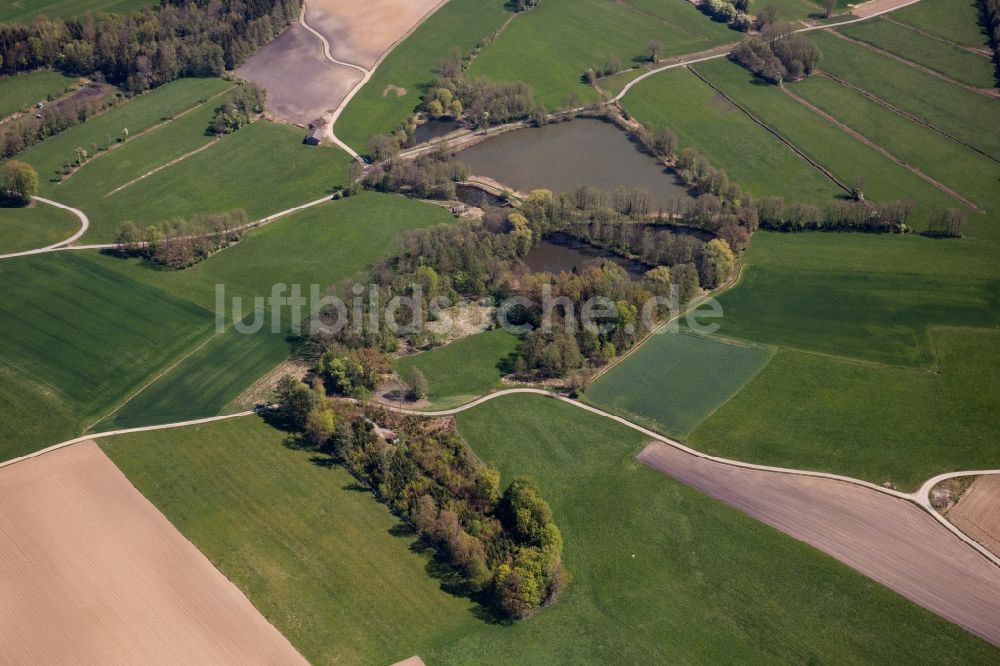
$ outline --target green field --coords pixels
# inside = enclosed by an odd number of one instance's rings
[[[783,350],[748,387],[693,433],[689,442],[701,451],[760,463],[838,472],[880,484],[889,480],[908,490],[915,490],[923,481],[941,472],[1000,467],[1000,447],[996,439],[1000,421],[995,405],[1000,401],[1000,363],[996,351],[1000,342],[998,329],[940,328],[932,329],[933,347],[939,367],[933,372],[878,366]]]
[[[585,393],[586,402],[668,435],[684,437],[706,418],[741,390],[743,386],[765,367],[773,354],[773,348],[683,332],[679,333],[668,332],[654,337],[596,381]]]
[[[532,619],[508,625],[485,622],[470,602],[443,592],[434,567],[410,533],[340,468],[312,462],[314,454],[281,445],[285,437],[253,417],[195,428],[140,434],[103,441],[103,448],[147,497],[232,580],[312,663],[389,663],[417,653],[428,663],[652,663],[666,658],[681,663],[830,661],[834,663],[908,662],[917,659],[945,663],[991,663],[997,659],[996,649],[866,579],[816,551],[633,461],[645,438],[619,424],[540,396],[513,396],[493,401],[459,416],[459,428],[482,458],[498,463],[504,481],[525,473],[537,480],[565,537],[565,562],[574,579],[559,602]]]
[[[211,324],[210,312],[164,291],[126,279],[81,254],[65,252],[0,261],[0,279],[6,287],[6,297],[0,309],[5,331],[0,343],[0,364],[6,368],[0,379],[4,384],[0,392],[16,403],[13,412],[4,412],[5,427],[0,445],[0,457],[5,458],[40,448],[55,441],[29,439],[37,432],[48,437],[57,432],[62,439],[78,432],[83,425],[93,421],[101,410],[141,384],[144,378],[164,367],[165,363],[207,333]],[[74,430],[33,425],[32,421],[46,419],[32,407],[36,398],[43,404],[52,400],[62,403],[56,414],[72,414],[75,420]],[[38,389],[27,396],[23,392],[30,385]],[[59,421],[68,426],[68,420],[59,416]]]
[[[18,22],[27,24],[37,15],[44,15],[50,18],[60,18],[65,19],[81,16],[88,12],[94,13],[101,12],[124,13],[158,4],[155,0],[0,0],[0,22]]]
[[[44,102],[49,96],[58,96],[76,83],[77,79],[52,70],[40,70],[13,76],[0,77],[0,119],[27,108],[40,101]]]
[[[397,239],[409,229],[450,222],[453,218],[445,209],[390,195],[366,193],[359,196],[313,207],[256,231],[240,243],[185,271],[161,270],[135,260],[126,261],[103,256],[96,259],[104,268],[120,273],[129,280],[154,285],[214,311],[216,284],[224,285],[227,302],[227,330],[218,334],[125,404],[113,417],[99,423],[99,430],[182,420],[218,414],[249,385],[286,359],[297,342],[289,327],[287,311],[274,334],[269,317],[265,317],[260,332],[245,335],[232,327],[231,297],[241,297],[244,315],[253,309],[251,298],[270,296],[273,284],[301,285],[302,295],[309,297],[311,284],[317,284],[320,290],[353,276],[390,253]]]
[[[911,226],[923,227],[928,216],[958,204],[954,199],[830,123],[795,101],[775,86],[754,84],[751,73],[726,59],[697,64],[696,70],[712,83],[817,162],[825,166],[848,186],[861,177],[865,182],[865,194],[870,201],[883,202],[906,198],[914,202],[918,209],[911,220]]]
[[[596,101],[597,93],[580,79],[587,67],[602,67],[613,57],[619,58],[625,68],[631,66],[634,59],[641,58],[650,40],[660,40],[664,46],[662,57],[697,51],[737,39],[732,31],[702,15],[692,5],[676,0],[662,3],[660,11],[670,16],[671,20],[653,19],[628,4],[618,4],[602,0],[547,0],[512,22],[505,32],[474,61],[469,74],[497,80],[522,80],[532,85],[536,100],[551,109],[563,106],[565,96],[571,92],[582,102]]]
[[[104,148],[120,139],[125,128],[134,140],[139,133],[173,116],[198,105],[229,88],[232,84],[221,79],[211,78],[184,78],[164,85],[132,99],[110,111],[89,119],[84,123],[69,129],[19,154],[18,158],[33,165],[39,173],[41,194],[56,197],[60,187],[57,183],[63,171],[63,165],[75,160],[75,148],[81,147],[94,154],[94,146]],[[109,155],[103,156],[88,166],[95,166],[105,159],[112,159],[114,150]]]
[[[80,224],[76,216],[64,210],[41,203],[36,203],[29,208],[0,206],[0,254],[10,253],[44,247],[57,243],[73,235],[79,228]]]
[[[881,18],[837,29],[842,33],[877,47],[966,84],[982,88],[992,88],[995,83],[995,69],[990,57],[969,52],[954,45],[925,37],[910,29]]]
[[[936,364],[928,329],[932,325],[991,327],[1000,325],[1000,285],[995,266],[989,267],[988,252],[974,246],[974,240],[960,240],[947,249],[950,242],[914,237],[831,234],[787,235],[758,232],[746,257],[747,264],[740,283],[718,298],[724,310],[720,334],[832,355],[914,367],[930,367]],[[976,261],[982,261],[985,267],[979,275],[973,268]],[[773,261],[774,254],[787,257]],[[951,256],[937,252],[946,249]],[[965,257],[975,255],[968,263]]]
[[[336,135],[360,153],[367,153],[368,139],[374,134],[390,132],[415,109],[426,88],[435,79],[434,69],[439,61],[446,56],[452,46],[467,54],[484,38],[500,27],[511,14],[505,10],[503,0],[449,0],[420,26],[388,56],[343,112],[335,127]],[[407,92],[400,96],[386,90],[389,85],[402,88]]]
[[[969,199],[979,207],[1000,214],[1000,164],[930,129],[894,112],[845,86],[825,77],[812,77],[795,86],[795,92],[894,155]]]
[[[756,197],[783,195],[787,200],[820,205],[842,192],[832,181],[686,69],[676,69],[652,76],[633,88],[621,102],[638,121],[671,128],[677,135],[681,147],[692,147],[707,158],[712,165],[725,170],[731,178]]]
[[[973,48],[988,48],[988,39],[980,23],[981,18],[979,3],[975,0],[936,0],[932,2],[920,2],[891,13],[891,19],[952,42]]]
[[[132,171],[138,161],[144,168],[167,162],[174,153],[184,153],[211,140],[205,136],[201,116],[208,115],[200,110],[175,122],[165,125],[138,139],[134,150],[127,144],[87,164],[67,182],[45,188],[47,195],[85,211],[93,222],[85,240],[93,242],[110,242],[120,224],[128,219],[141,226],[196,214],[223,212],[238,208],[244,208],[253,220],[320,198],[346,182],[347,156],[337,149],[304,145],[297,128],[260,121],[220,140],[207,149],[169,166],[113,194],[108,194],[114,187],[142,174],[142,168]]]
[[[509,332],[499,329],[462,338],[442,347],[399,359],[399,371],[405,378],[410,368],[417,367],[428,380],[428,398],[436,408],[448,408],[466,403],[489,392],[498,386],[503,373],[500,366],[508,362],[519,346],[519,339]]]
[[[1000,109],[994,100],[954,85],[874,52],[864,47],[819,31],[810,33],[810,39],[818,45],[823,54],[821,69],[868,92],[914,116],[1000,160],[1000,134],[993,129],[1000,124]]]

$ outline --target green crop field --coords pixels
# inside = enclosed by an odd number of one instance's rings
[[[930,129],[894,112],[845,86],[825,77],[811,77],[795,87],[796,93],[896,156],[969,199],[979,207],[1000,214],[1000,164]]]
[[[955,241],[949,260],[937,250],[949,242],[915,237],[874,237],[836,234],[796,235],[757,233],[747,257],[741,283],[718,298],[724,310],[720,334],[794,348],[897,365],[928,367],[935,363],[927,327],[934,324],[991,327],[1000,325],[1000,286],[995,267],[989,268],[988,253],[968,240]],[[972,271],[975,261],[965,262],[967,255],[976,254],[985,266],[982,273]],[[772,263],[772,255],[790,253],[790,258]]]
[[[238,208],[244,208],[253,220],[320,198],[346,183],[348,157],[338,149],[305,145],[297,128],[260,120],[224,138],[211,147],[107,197],[90,191],[80,191],[77,196],[64,196],[58,185],[52,195],[67,203],[77,205],[89,215],[93,224],[85,239],[91,241],[111,241],[119,225],[127,220],[143,225],[201,213],[223,212]],[[99,159],[112,161],[103,168],[113,168],[116,157],[113,153]],[[74,177],[64,187],[73,185]]]
[[[232,326],[231,297],[240,297],[244,314],[253,309],[251,298],[270,296],[273,284],[300,285],[304,296],[309,297],[311,284],[317,284],[321,292],[331,285],[352,276],[390,253],[398,236],[412,229],[453,220],[445,209],[390,195],[367,193],[359,196],[311,208],[251,233],[247,239],[192,268],[182,271],[155,270],[144,263],[101,257],[106,266],[138,281],[149,282],[209,308],[214,308],[216,284],[225,285],[227,328],[127,402],[113,417],[100,423],[100,430],[188,419],[218,414],[249,385],[286,359],[298,341],[289,326],[288,313],[283,311],[277,334],[273,331],[269,315],[262,318],[260,331],[246,335]],[[308,311],[304,311],[303,326],[307,325]]]
[[[434,69],[439,61],[447,55],[450,48],[455,47],[467,54],[483,39],[498,29],[511,14],[505,9],[503,0],[449,0],[386,57],[367,84],[361,89],[341,115],[335,127],[336,135],[360,153],[367,153],[368,139],[374,134],[390,132],[414,110],[427,86],[435,79]],[[404,90],[405,94],[399,95],[388,87],[395,86]]]
[[[217,95],[187,113],[141,136],[135,137],[107,152],[101,153],[86,163],[68,179],[49,190],[64,200],[72,201],[80,207],[90,207],[106,198],[113,202],[115,198],[127,197],[128,184],[172,162],[213,141],[213,136],[207,131],[214,117],[216,108],[222,104],[223,97]]]
[[[57,183],[63,171],[63,165],[75,160],[75,149],[81,147],[93,153],[94,147],[105,148],[121,138],[124,129],[128,129],[131,137],[171,117],[196,106],[227,89],[233,84],[221,79],[211,78],[184,78],[164,85],[130,100],[110,111],[89,119],[84,123],[48,139],[19,154],[18,158],[33,165],[39,173],[41,191],[43,195],[56,197],[60,187]],[[112,159],[112,154],[98,159]]]
[[[64,210],[41,203],[36,203],[29,207],[8,207],[0,206],[0,254],[10,253],[48,246],[68,238],[78,230],[80,223],[76,216]]]
[[[840,189],[823,174],[686,69],[677,69],[652,76],[630,90],[622,101],[626,109],[639,121],[670,128],[675,132],[682,147],[692,147],[705,156],[714,167],[724,169],[730,177],[755,196],[783,196],[789,201],[822,204],[841,193]]]
[[[954,45],[927,38],[908,28],[881,18],[837,29],[852,38],[865,42],[966,84],[983,88],[991,88],[995,83],[995,69],[990,57],[970,52]]]
[[[932,2],[920,2],[891,13],[891,19],[952,42],[973,48],[988,48],[988,38],[980,23],[981,19],[979,4],[976,0],[936,0]]]
[[[672,6],[664,2],[663,9],[685,23],[655,19],[628,5],[612,3],[605,0],[548,0],[515,19],[501,36],[478,56],[470,69],[470,76],[483,76],[495,80],[522,80],[532,85],[536,100],[550,109],[563,106],[566,94],[573,94],[581,101],[595,101],[596,91],[582,82],[581,76],[588,67],[602,67],[612,58],[619,58],[626,68],[642,57],[649,42],[657,39],[664,44],[663,57],[696,51],[735,40],[734,33],[706,16],[699,16],[696,7],[677,1]]]
[[[994,100],[954,85],[874,52],[862,46],[820,32],[810,33],[810,39],[819,46],[823,54],[821,69],[872,94],[894,106],[1000,160],[1000,134],[993,129],[1000,124],[1000,109]]]
[[[519,345],[519,339],[509,332],[499,329],[462,338],[443,347],[400,359],[399,371],[405,378],[410,369],[416,367],[424,374],[428,381],[428,398],[436,408],[447,408],[463,404],[490,391],[498,386],[503,373],[500,366],[510,362],[511,355],[515,353]]]
[[[586,402],[668,435],[683,437],[738,392],[746,383],[766,366],[774,350],[769,347],[682,332],[668,332],[654,337],[596,381],[585,393]]]
[[[769,126],[833,173],[848,186],[860,178],[865,182],[864,190],[868,199],[883,202],[907,198],[916,204],[917,210],[910,222],[921,228],[929,216],[959,204],[956,200],[827,121],[785,94],[777,86],[754,84],[751,73],[726,59],[696,65],[697,71]]]
[[[846,663],[900,662],[919,657],[943,663],[989,663],[996,660],[996,649],[862,577],[816,551],[633,461],[645,438],[620,425],[543,397],[513,396],[496,400],[459,416],[459,428],[482,458],[498,463],[504,482],[525,473],[537,480],[565,537],[565,561],[574,579],[560,601],[531,620],[508,625],[480,620],[471,601],[444,593],[424,550],[413,536],[343,470],[313,461],[314,453],[283,447],[284,436],[253,417],[193,428],[131,435],[103,441],[103,448],[130,479],[313,663],[389,663],[415,653],[439,663],[653,662],[666,656],[684,663],[791,661],[816,656]]]
[[[76,83],[77,79],[52,70],[41,70],[12,76],[0,77],[0,119],[22,110],[39,102],[43,102],[50,96],[58,96]]]
[[[749,386],[692,434],[690,443],[701,451],[760,463],[837,472],[879,483],[890,481],[907,490],[915,490],[925,480],[941,472],[966,469],[983,469],[1000,467],[1000,447],[996,440],[1000,419],[994,406],[1000,401],[1000,364],[996,352],[1000,339],[997,329],[932,328],[934,350],[939,365],[936,372],[872,365],[783,350]]]
[[[131,281],[77,253],[59,253],[6,260],[0,263],[0,278],[6,287],[6,297],[0,309],[5,331],[0,343],[0,364],[6,368],[0,379],[5,385],[1,391],[18,405],[7,418],[23,424],[32,419],[43,420],[31,407],[36,397],[43,404],[53,400],[62,404],[57,414],[72,414],[76,423],[73,430],[35,426],[3,428],[0,450],[5,458],[56,443],[50,439],[40,441],[29,438],[34,431],[48,437],[55,433],[65,438],[79,431],[83,425],[96,419],[99,412],[134,388],[210,329],[211,312],[155,288]],[[26,395],[22,392],[32,386],[35,390]]]
[[[50,18],[60,18],[65,19],[81,16],[88,12],[93,13],[101,12],[124,13],[158,4],[155,0],[0,0],[0,22],[9,22],[30,23],[35,16],[44,15]]]

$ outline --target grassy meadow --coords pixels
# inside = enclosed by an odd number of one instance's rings
[[[133,435],[102,441],[103,448],[130,479],[314,663],[388,663],[416,654],[436,663],[585,663],[674,661],[688,663],[809,661],[824,658],[840,663],[902,662],[920,658],[942,663],[991,663],[998,657],[996,649],[910,603],[820,553],[633,461],[645,440],[620,424],[538,396],[509,396],[459,415],[459,429],[482,459],[498,463],[504,484],[524,473],[537,480],[566,539],[564,559],[573,579],[560,601],[529,620],[507,625],[483,621],[471,601],[448,594],[423,546],[344,471],[312,453],[283,446],[285,436],[253,417],[192,428]]]
[[[664,45],[662,57],[697,51],[737,39],[733,32],[698,12],[693,6],[682,2],[659,3],[658,16],[654,18],[630,3],[612,3],[605,0],[547,0],[515,19],[501,36],[477,57],[469,71],[471,76],[483,76],[495,80],[523,80],[533,87],[535,99],[549,109],[564,107],[566,95],[574,95],[581,103],[597,100],[597,92],[580,80],[587,67],[602,67],[613,58],[619,58],[624,68],[642,60],[649,41],[658,40]]]
[[[20,153],[18,158],[33,165],[39,173],[40,194],[58,199],[60,190],[59,182],[65,166],[75,160],[75,149],[81,147],[93,154],[114,144],[122,137],[125,128],[134,141],[140,133],[204,102],[228,89],[232,84],[221,79],[211,78],[186,78],[174,81],[131,99],[111,110],[46,140]],[[112,159],[116,149],[87,165],[94,166],[106,159]]]
[[[80,222],[76,216],[62,209],[36,202],[31,207],[10,207],[0,206],[0,254],[13,253],[52,245],[69,237],[79,229]]]
[[[970,52],[955,45],[922,36],[915,31],[880,17],[873,20],[843,27],[837,30],[850,37],[868,43],[902,58],[943,74],[957,81],[981,88],[992,88],[995,83],[995,68],[989,56]]]
[[[158,269],[137,261],[102,257],[98,261],[129,279],[158,286],[209,309],[214,309],[216,284],[224,284],[227,301],[227,326],[128,402],[110,418],[98,424],[100,430],[187,419],[218,414],[246,388],[287,358],[299,342],[284,313],[275,333],[269,315],[262,316],[259,331],[245,335],[232,325],[231,297],[241,297],[244,316],[253,309],[252,298],[269,296],[274,283],[301,284],[303,296],[309,297],[310,285],[317,284],[320,290],[351,277],[392,252],[393,243],[409,229],[452,221],[451,215],[441,208],[390,195],[367,193],[359,196],[310,208],[251,233],[246,239],[188,270],[180,271]],[[250,325],[254,318],[250,315],[243,324]]]
[[[11,76],[0,77],[0,119],[27,108],[40,101],[44,102],[49,96],[57,97],[76,83],[77,79],[53,70],[40,70]]]
[[[505,364],[510,364],[510,357],[517,351],[519,344],[518,337],[504,330],[498,329],[459,339],[444,346],[400,359],[397,367],[402,376],[407,377],[412,368],[418,368],[428,380],[428,398],[435,408],[448,408],[469,402],[499,386]]]
[[[885,202],[904,198],[913,201],[918,206],[910,225],[925,228],[928,217],[947,208],[957,206],[956,200],[814,113],[791,98],[775,86],[757,84],[747,70],[727,60],[717,60],[699,64],[695,67],[700,74],[757,117],[769,127],[833,173],[848,186],[861,178],[865,183],[864,192],[869,200]]]
[[[88,12],[93,13],[101,12],[124,13],[158,4],[153,0],[0,0],[0,22],[15,22],[27,24],[37,15],[44,15],[50,18],[59,18],[66,19],[81,16]]]
[[[831,180],[689,71],[681,68],[652,76],[636,86],[623,98],[622,105],[640,122],[649,122],[658,127],[668,127],[676,133],[681,148],[692,147],[707,158],[711,164],[726,171],[731,178],[756,197],[782,195],[788,200],[821,205],[842,192]]]
[[[933,2],[920,2],[891,13],[891,19],[951,42],[973,48],[988,48],[988,37],[980,24],[981,16],[979,4],[976,0],[937,0]]]
[[[993,329],[935,327],[930,331],[937,365],[933,371],[857,362],[782,349],[758,377],[690,436],[690,443],[700,451],[766,464],[837,472],[881,484],[888,480],[906,490],[915,490],[925,480],[941,472],[965,469],[997,468],[1000,464],[1000,447],[996,440],[1000,419],[994,407],[1000,399],[1000,362],[995,351],[1000,343],[1000,331]]]
[[[449,0],[388,55],[365,86],[360,90],[343,112],[335,126],[336,135],[361,154],[367,153],[369,136],[390,132],[415,109],[428,86],[435,80],[435,66],[454,46],[466,54],[477,46],[479,42],[498,29],[512,14],[504,8],[504,0]],[[400,95],[391,86],[402,89],[404,93]]]
[[[706,418],[741,390],[743,386],[767,365],[774,351],[770,347],[683,332],[669,332],[656,336],[615,366],[588,388],[584,398],[586,402],[668,435],[683,438]]]
[[[819,31],[808,34],[810,38],[823,52],[822,69],[950,135],[1000,160],[1000,133],[992,130],[1000,123],[1000,110],[995,100],[959,87],[874,52],[864,47]]]

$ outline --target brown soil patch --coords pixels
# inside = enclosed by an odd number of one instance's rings
[[[236,71],[237,75],[264,86],[270,93],[268,108],[271,113],[303,126],[338,106],[346,96],[362,79],[362,73],[349,67],[334,64],[325,58],[321,41],[296,22],[259,51]]]
[[[65,448],[0,469],[0,639],[5,663],[38,664],[70,663],[81,664],[141,663],[146,664],[306,664],[305,660],[232,584],[145,499],[92,441]]]
[[[407,94],[407,90],[405,88],[392,84],[388,84],[383,90],[381,95],[383,98],[387,97],[391,94],[397,97],[401,97]]]
[[[404,3],[397,0],[308,0],[305,17],[308,24],[327,38],[334,58],[370,69],[388,49],[403,37],[428,14],[441,4],[443,0],[408,0]]]
[[[656,441],[648,445],[637,457],[640,462],[727,504],[775,528],[826,553],[907,598],[992,643],[1000,646],[1000,569],[937,522],[931,515],[909,502],[873,490],[841,481],[743,468],[697,457]]]
[[[738,110],[736,106],[727,98],[724,95],[716,93],[709,101],[709,105],[714,109],[722,113],[727,113],[733,111]]]
[[[873,15],[890,10],[912,3],[912,0],[868,0],[870,1],[858,4],[851,8],[851,14],[859,18],[866,18]]]
[[[947,517],[954,525],[995,554],[1000,556],[1000,475],[984,475],[978,477],[962,495],[957,504],[947,513]]]

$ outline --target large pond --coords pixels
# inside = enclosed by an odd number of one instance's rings
[[[651,268],[640,262],[625,258],[564,233],[556,233],[546,237],[525,256],[524,262],[532,272],[547,272],[557,274],[561,272],[580,272],[589,265],[600,260],[609,260],[623,267],[632,279],[639,279]]]
[[[589,185],[608,191],[620,186],[648,189],[658,205],[669,209],[675,200],[689,198],[686,189],[673,173],[669,172],[653,158],[639,151],[624,132],[609,122],[595,119],[578,119],[505,133],[459,152],[458,159],[469,166],[473,174],[486,176],[524,192],[543,187],[558,192],[569,191],[580,185]]]

